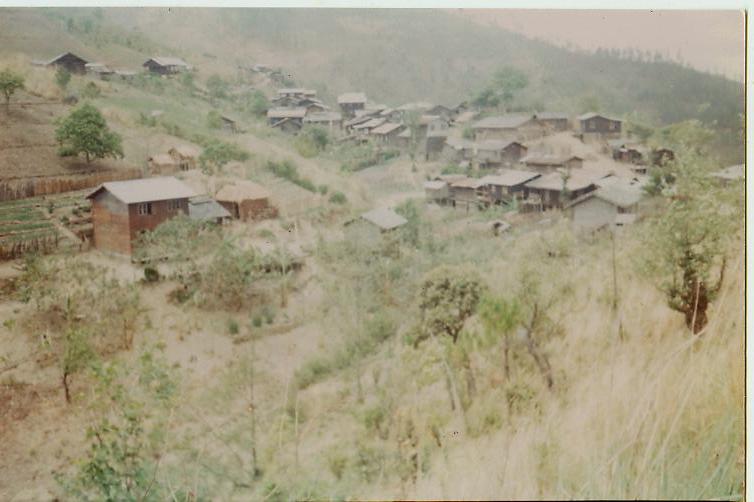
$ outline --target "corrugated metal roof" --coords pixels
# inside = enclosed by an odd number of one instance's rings
[[[508,114],[510,115],[488,117],[484,118],[472,125],[472,129],[514,129],[523,125],[532,119],[532,115],[528,114]]]
[[[599,114],[595,112],[589,112],[584,114],[577,117],[579,121],[587,120],[593,118],[600,117],[608,120],[621,122],[620,121],[620,120],[605,116],[606,115]]]
[[[159,57],[153,57],[149,59],[153,61],[162,66],[176,66],[189,67],[188,63],[186,63],[182,58],[173,57],[157,56]]]
[[[383,230],[391,230],[407,223],[406,219],[389,208],[378,208],[361,215],[361,218],[379,227]]]
[[[388,122],[381,125],[371,130],[371,134],[379,135],[384,134],[388,134],[402,127],[402,124]]]
[[[127,204],[194,197],[196,194],[192,189],[176,178],[172,177],[156,177],[154,178],[147,178],[124,181],[108,182],[104,183],[87,195],[87,198],[91,198],[101,190],[105,190],[109,192],[119,200]]]
[[[337,112],[315,112],[306,116],[303,121],[307,123],[326,122],[337,122],[342,120],[341,114]]]
[[[262,186],[250,181],[237,181],[232,184],[225,185],[215,194],[215,199],[219,201],[238,202],[245,200],[256,200],[269,198],[269,192]]]
[[[231,214],[220,204],[209,196],[201,195],[190,199],[188,207],[189,211],[189,218],[201,221],[214,220],[220,218],[230,218]]]
[[[537,189],[555,191],[559,191],[563,189],[563,177],[561,173],[557,172],[553,172],[542,176],[526,183],[526,186],[533,189]],[[566,188],[571,191],[581,190],[594,184],[600,177],[596,175],[576,174],[572,174],[568,179]]]
[[[482,179],[470,178],[465,178],[458,180],[451,183],[451,186],[455,188],[470,188],[475,189],[485,185]]]
[[[522,144],[516,141],[511,141],[492,139],[487,139],[475,143],[474,145],[477,150],[490,151],[494,151],[503,150],[509,146],[513,144],[518,144],[522,146]]]
[[[516,186],[527,182],[541,176],[539,173],[519,170],[507,169],[509,170],[502,170],[496,175],[490,175],[484,176],[481,180],[486,184],[508,187]]]
[[[358,104],[367,102],[367,98],[364,92],[350,92],[348,93],[344,93],[338,96],[337,101],[338,104]]]
[[[358,130],[365,129],[372,129],[377,127],[381,125],[386,122],[386,118],[375,118],[368,121],[354,126],[353,128]]]

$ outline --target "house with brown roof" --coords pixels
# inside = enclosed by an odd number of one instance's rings
[[[603,137],[620,137],[622,128],[622,124],[621,120],[607,117],[593,112],[589,112],[578,117],[580,131],[582,135],[593,135]]]
[[[520,159],[520,162],[528,168],[541,173],[550,173],[560,169],[577,169],[583,167],[583,158],[575,155],[545,154],[544,153],[531,153]]]
[[[457,164],[463,162],[470,162],[474,155],[474,143],[470,140],[453,136],[446,137],[441,157],[448,162]]]
[[[526,146],[517,141],[502,140],[496,139],[486,139],[478,142],[474,144],[474,162],[477,168],[485,169],[498,168],[504,166],[512,166],[518,163],[520,159],[526,155],[528,150]]]
[[[386,122],[371,130],[369,134],[375,138],[378,141],[384,144],[388,144],[395,145],[397,137],[405,127],[403,124],[390,122]]]
[[[508,115],[486,117],[476,122],[471,126],[475,140],[495,139],[514,140],[512,139],[522,140],[535,138],[542,135],[542,128],[533,118],[532,114],[506,114]]]
[[[174,177],[157,177],[104,183],[91,192],[86,196],[92,203],[93,243],[94,247],[101,250],[128,255],[132,254],[134,242],[142,232],[152,230],[165,221],[179,214],[188,214],[188,199],[196,195],[193,190]]]
[[[80,74],[84,74],[86,71],[86,66],[88,61],[70,52],[65,52],[47,61],[44,61],[38,64],[55,68],[63,68],[71,73]]]
[[[527,200],[532,205],[536,206],[541,210],[559,208],[571,201],[583,195],[596,189],[596,182],[600,176],[586,173],[579,173],[551,172],[526,183],[525,186],[529,193]]]
[[[483,184],[484,188],[484,194],[489,204],[509,204],[514,198],[520,200],[528,197],[527,183],[540,177],[540,173],[511,169],[503,169],[496,174],[483,176],[480,180]]]
[[[568,114],[557,112],[537,112],[533,114],[533,119],[545,129],[549,133],[561,132],[570,129],[570,122]]]
[[[224,186],[215,194],[215,200],[227,210],[233,218],[245,221],[272,218],[277,217],[277,209],[270,204],[270,196],[268,191],[263,187],[250,181],[238,181]]]
[[[327,128],[331,134],[340,130],[342,126],[342,117],[340,113],[331,111],[323,111],[321,112],[308,113],[303,120],[303,124],[309,124],[321,126]]]
[[[147,162],[149,173],[153,175],[167,175],[175,173],[179,170],[179,164],[177,160],[168,153],[160,153],[148,157]]]
[[[365,93],[361,92],[350,92],[342,94],[337,97],[337,102],[344,116],[349,117],[353,117],[357,109],[358,110],[363,110],[367,103],[367,98]]]
[[[178,164],[179,169],[182,171],[186,171],[197,167],[198,160],[201,154],[201,151],[199,147],[191,145],[177,145],[169,149],[168,153]]]
[[[384,236],[393,232],[407,223],[405,218],[389,208],[377,208],[362,214],[357,218],[349,220],[345,224],[346,237],[350,240],[368,245],[375,245],[381,242]]]
[[[485,183],[480,179],[463,177],[463,178],[449,183],[449,187],[450,199],[453,206],[460,204],[465,205],[467,209],[472,205],[478,205],[484,202],[485,197],[484,190]]]
[[[269,125],[274,128],[279,128],[287,132],[298,132],[303,125],[303,120],[307,115],[307,109],[303,107],[290,108],[284,107],[286,108],[272,108],[268,110],[266,115]]]
[[[148,72],[160,75],[169,75],[179,73],[190,70],[191,66],[182,59],[175,57],[166,57],[160,56],[151,58],[146,61],[142,65]]]

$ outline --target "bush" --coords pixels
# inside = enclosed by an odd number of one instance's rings
[[[220,113],[215,110],[211,110],[207,113],[206,120],[206,124],[209,129],[220,129],[222,125],[222,121]]]
[[[333,193],[332,193],[329,199],[330,202],[336,204],[342,205],[346,203],[347,199],[346,195],[343,192],[337,191]]]
[[[311,192],[316,193],[317,189],[313,182],[311,180],[301,177],[298,172],[296,165],[287,159],[282,161],[276,161],[268,160],[265,167],[277,176],[285,179]]]
[[[155,268],[150,266],[144,267],[144,278],[145,282],[150,283],[154,283],[160,281],[160,276],[159,271]]]
[[[86,85],[80,94],[85,98],[90,99],[95,99],[101,95],[101,91],[95,83],[90,81]]]
[[[329,189],[330,188],[326,185],[319,185],[318,187],[318,191],[321,195],[325,195],[328,193]]]
[[[227,323],[227,329],[229,334],[232,335],[237,335],[239,332],[239,326],[238,322],[234,319],[230,318]]]

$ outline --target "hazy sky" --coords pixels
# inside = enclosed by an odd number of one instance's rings
[[[635,48],[643,50],[658,51],[673,58],[679,55],[692,66],[698,69],[718,73],[743,81],[745,56],[745,30],[744,15],[742,11],[672,11],[580,10],[469,10],[459,12],[481,23],[495,24],[533,38],[538,38],[561,45],[568,43],[585,49],[608,48]]]

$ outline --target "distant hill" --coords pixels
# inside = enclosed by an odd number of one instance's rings
[[[139,65],[147,55],[167,52],[185,57],[205,75],[215,72],[235,77],[237,64],[263,63],[282,67],[298,83],[315,87],[328,100],[347,90],[365,90],[372,100],[394,105],[418,99],[454,105],[485,85],[493,71],[504,64],[517,67],[529,75],[530,85],[517,101],[517,107],[547,109],[576,113],[591,109],[634,118],[654,126],[695,118],[741,138],[744,91],[743,84],[668,62],[629,61],[608,53],[595,54],[575,53],[498,28],[481,25],[450,11],[433,10],[299,9],[56,9],[5,9],[0,19],[2,51],[24,52],[37,57],[48,56],[65,49],[79,50],[86,56],[106,60],[109,64]]]

